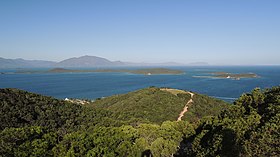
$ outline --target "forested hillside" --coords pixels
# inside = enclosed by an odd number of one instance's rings
[[[89,105],[79,105],[56,99],[15,89],[0,89],[0,156],[134,156],[222,156],[279,156],[280,148],[279,136],[280,108],[280,87],[264,90],[256,89],[250,93],[242,95],[233,105],[205,96],[194,93],[193,102],[181,121],[176,121],[180,112],[186,103],[191,97],[186,93],[172,93],[153,87],[122,95],[118,95],[98,100]]]
[[[170,92],[154,87],[150,87],[126,94],[112,96],[106,98],[100,99],[91,104],[94,108],[98,108],[107,110],[113,112],[116,119],[122,120],[135,119],[135,118],[159,124],[167,120],[176,121],[180,113],[190,98],[190,94],[186,92],[179,90],[171,89],[175,92]],[[189,110],[182,119],[190,121],[196,121],[205,116],[214,115],[218,115],[220,111],[221,111],[229,107],[229,104],[223,101],[199,94],[195,94],[193,100],[194,102],[191,106]]]
[[[238,99],[230,109],[222,112],[219,116],[205,117],[197,128],[195,134],[184,139],[184,147],[180,149],[180,154],[183,156],[187,155],[194,156],[280,156],[280,87],[274,87],[274,88],[263,91],[257,88],[250,93],[244,94]]]

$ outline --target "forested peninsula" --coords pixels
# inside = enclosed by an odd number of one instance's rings
[[[155,68],[137,69],[92,69],[71,69],[59,68],[56,68],[45,71],[43,70],[21,70],[14,73],[21,74],[25,74],[44,73],[126,73],[137,74],[150,75],[169,74],[175,74],[173,75],[179,74],[183,74],[184,72],[180,70],[171,69],[163,68]]]

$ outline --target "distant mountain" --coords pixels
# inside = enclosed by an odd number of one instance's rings
[[[125,63],[120,61],[111,61],[107,59],[99,57],[93,56],[83,56],[76,58],[76,57],[64,60],[54,65],[57,67],[91,67],[108,66],[120,66],[125,65]]]
[[[93,56],[89,56],[85,55],[87,56],[77,57],[76,57],[64,60],[54,65],[57,67],[94,67],[113,66],[178,66],[183,65],[178,63],[173,62],[157,63],[137,63],[129,62],[115,61],[111,61],[107,59],[99,57]]]
[[[39,60],[35,60],[15,59],[9,59],[1,58],[0,56],[0,68],[28,68],[49,67],[72,67],[76,68],[83,67],[102,67],[127,66],[183,66],[183,64],[178,63],[174,62],[156,63],[146,63],[142,62],[138,63],[129,62],[115,61],[111,61],[105,58],[103,58],[95,56],[91,56],[85,55],[87,56],[75,57],[71,58],[58,62]]]
[[[37,60],[32,60],[16,59],[9,59],[1,58],[0,56],[0,68],[24,68],[41,67],[52,67],[56,62],[49,61]]]

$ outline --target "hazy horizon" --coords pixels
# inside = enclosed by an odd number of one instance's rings
[[[150,64],[155,64],[155,66],[157,66],[156,64],[166,64],[168,67],[168,63],[173,66],[280,66],[280,64],[212,64],[208,62],[184,62],[186,63],[172,61],[160,62],[144,62],[138,61],[133,62],[131,61],[115,60],[111,60],[107,58],[105,58],[101,56],[91,56],[92,57],[97,57],[106,59],[113,62],[117,62],[120,61],[126,63]],[[91,55],[82,55],[84,56],[69,57],[62,60],[56,61],[52,60],[36,59],[17,58],[4,58],[5,59],[11,59],[15,60],[18,59],[22,59],[30,61],[36,61],[34,60],[41,61],[45,61],[58,62],[56,63],[72,58],[79,58],[85,56],[89,56]],[[129,66],[134,66],[132,65],[126,65]],[[0,56],[0,58],[3,58],[3,57]],[[141,65],[137,65],[135,66],[139,66]],[[174,65],[177,64],[179,65]],[[154,65],[149,65],[152,66]],[[162,66],[164,65],[160,65]]]
[[[61,61],[65,59],[87,55],[100,57],[115,61],[156,63],[167,62],[174,62],[186,64],[196,62],[206,62],[212,65],[280,65],[280,59],[280,1],[275,0],[267,1],[261,0],[257,1],[249,0],[224,1],[220,0],[208,1],[182,1],[158,0],[152,1],[142,0],[130,1],[126,0],[114,1],[59,1],[13,0],[13,1],[0,1],[0,17],[1,21],[0,30],[0,57],[10,59],[21,58],[31,60],[38,60]]]

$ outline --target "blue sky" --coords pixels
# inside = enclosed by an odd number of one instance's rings
[[[182,63],[199,62],[208,62],[212,64],[230,65],[249,64],[280,64],[280,0],[274,0],[151,0],[88,0],[40,0],[0,0],[0,57],[9,58],[41,59],[59,61],[71,57],[76,57],[84,55],[93,55],[107,58],[111,60],[117,60],[139,62],[160,62],[173,61]]]

